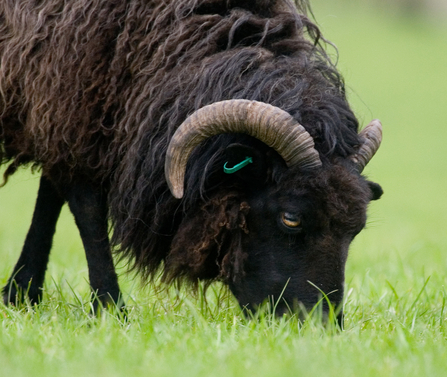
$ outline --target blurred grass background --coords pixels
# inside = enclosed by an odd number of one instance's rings
[[[313,0],[313,11],[324,36],[336,45],[337,50],[328,46],[329,53],[338,59],[338,67],[345,76],[349,99],[364,127],[373,118],[381,119],[384,129],[383,144],[365,171],[368,177],[382,185],[385,194],[379,201],[371,203],[367,228],[354,241],[347,264],[346,279],[346,331],[338,337],[312,330],[307,335],[284,323],[274,326],[243,322],[238,316],[237,307],[230,303],[220,305],[222,315],[201,322],[192,308],[201,305],[193,300],[181,311],[166,299],[167,312],[157,304],[152,310],[153,292],[134,290],[135,280],[123,274],[120,279],[123,291],[137,300],[137,314],[132,318],[133,328],[116,328],[107,322],[94,328],[79,319],[77,312],[60,315],[65,306],[57,302],[37,313],[16,313],[0,306],[0,372],[23,376],[40,369],[39,376],[81,373],[119,375],[130,373],[146,376],[149,369],[157,375],[243,375],[249,373],[260,375],[330,375],[375,376],[444,375],[447,368],[446,326],[447,238],[447,14],[445,1],[377,0]],[[30,222],[39,178],[22,170],[0,192],[0,285],[4,285],[18,256]],[[83,249],[71,216],[65,207],[58,226],[46,282],[50,298],[59,289],[67,293],[68,302],[75,302],[71,289],[88,298],[87,270]],[[28,350],[29,362],[22,365],[20,351],[24,348]]]

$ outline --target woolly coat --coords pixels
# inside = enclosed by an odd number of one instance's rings
[[[218,173],[226,146],[238,139],[233,135],[221,135],[210,140],[192,156],[188,166],[184,199],[180,202],[169,194],[163,171],[166,148],[175,130],[187,116],[200,107],[216,101],[239,98],[262,101],[277,106],[290,113],[312,136],[323,163],[352,155],[359,145],[357,121],[346,101],[343,82],[321,46],[320,32],[307,16],[307,5],[303,0],[293,5],[287,0],[108,0],[3,0],[0,6],[0,158],[3,163],[9,162],[6,178],[20,165],[31,164],[56,183],[86,178],[108,187],[110,216],[113,227],[113,242],[124,255],[130,257],[146,276],[154,272],[168,256],[173,238],[187,211],[201,201],[214,210],[225,211],[232,206],[232,194],[225,206],[206,204],[206,197],[223,177]]]

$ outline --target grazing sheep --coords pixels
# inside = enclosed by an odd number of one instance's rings
[[[112,226],[111,244],[147,279],[162,269],[164,282],[222,279],[243,307],[254,308],[267,298],[276,302],[279,314],[298,306],[311,307],[318,301],[321,289],[336,306],[342,302],[345,264],[350,243],[365,225],[367,204],[382,195],[380,186],[364,179],[360,173],[378,148],[381,140],[381,123],[375,120],[359,134],[358,122],[346,100],[343,80],[322,48],[320,30],[309,19],[306,1],[272,0],[2,0],[0,8],[0,160],[8,165],[5,180],[20,166],[28,164],[41,171],[42,177],[32,223],[21,256],[3,292],[5,303],[14,303],[26,289],[31,302],[39,302],[54,231],[62,205],[67,201],[76,221],[86,251],[91,288],[103,304],[121,299],[108,238],[109,220]]]

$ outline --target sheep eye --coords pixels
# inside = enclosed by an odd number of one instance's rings
[[[300,218],[296,215],[285,212],[284,211],[281,215],[281,219],[283,224],[289,228],[295,228],[299,227],[301,223]]]

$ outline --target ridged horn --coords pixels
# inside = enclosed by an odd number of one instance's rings
[[[382,126],[381,122],[377,118],[369,123],[367,127],[362,130],[359,135],[363,142],[359,149],[357,153],[351,157],[352,161],[357,165],[357,170],[361,173],[365,167],[367,165],[379,148],[382,140]]]
[[[307,168],[316,168],[322,164],[317,151],[314,147],[314,141],[307,131],[288,113],[281,109],[265,103],[240,99],[217,102],[203,107],[196,111],[185,120],[176,131],[172,138],[168,147],[165,163],[165,174],[168,185],[173,195],[179,199],[183,197],[185,171],[188,160],[192,152],[201,142],[213,136],[225,133],[240,133],[247,134],[258,139],[276,150],[282,157],[289,167],[297,165]]]

